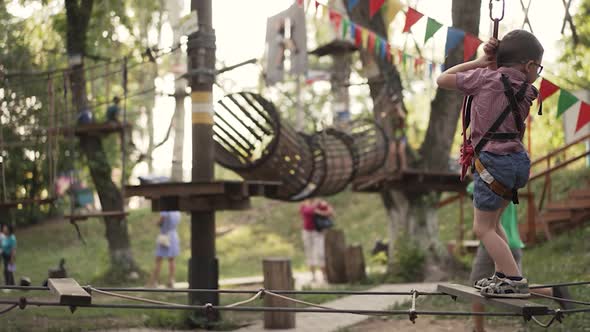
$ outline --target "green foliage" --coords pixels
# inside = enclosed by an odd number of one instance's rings
[[[426,258],[425,253],[421,247],[405,233],[400,233],[395,242],[395,251],[393,275],[398,277],[405,282],[410,282],[423,279],[423,270]]]

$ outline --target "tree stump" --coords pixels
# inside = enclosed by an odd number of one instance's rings
[[[294,281],[291,268],[290,260],[286,258],[265,258],[263,261],[264,288],[270,290],[294,290]],[[264,312],[264,329],[287,329],[295,327],[295,312]],[[295,303],[287,300],[278,298],[268,295],[264,296],[264,307],[295,307]]]
[[[346,283],[347,281],[345,261],[346,248],[344,235],[342,230],[328,229],[325,234],[325,254],[326,276],[328,283]]]
[[[347,247],[346,252],[346,258],[345,262],[346,272],[346,277],[349,283],[360,282],[366,278],[365,265],[363,253],[361,245],[353,245]]]

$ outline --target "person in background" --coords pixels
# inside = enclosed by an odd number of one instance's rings
[[[317,214],[329,217],[333,216],[333,208],[326,202],[319,199],[307,199],[302,202],[300,206],[300,214],[302,218],[303,224],[302,234],[304,250],[307,265],[308,265],[312,274],[312,282],[317,281],[316,276],[316,270],[319,269],[321,271],[323,280],[326,280],[325,261],[325,247],[324,249],[325,236],[324,232],[316,230],[314,220],[314,216]]]
[[[150,287],[156,287],[158,283],[162,260],[166,258],[169,264],[169,274],[168,283],[165,285],[169,288],[173,288],[175,279],[175,258],[179,255],[180,249],[180,243],[177,231],[176,229],[181,219],[181,215],[179,211],[162,211],[160,214],[160,218],[157,223],[160,229],[156,242],[157,244],[155,255],[156,256],[155,265],[149,284]]]
[[[94,122],[94,119],[92,111],[88,108],[85,108],[78,114],[77,123],[81,125],[90,124]]]
[[[14,234],[14,229],[12,225],[4,224],[1,230],[2,230],[3,238],[1,242],[2,254],[2,258],[4,265],[4,279],[6,285],[15,285],[14,277],[15,265],[16,247],[17,243],[16,238]]]
[[[112,100],[112,104],[107,108],[106,118],[106,122],[120,122],[119,119],[119,115],[121,111],[119,106],[120,100],[119,96],[115,96]]]

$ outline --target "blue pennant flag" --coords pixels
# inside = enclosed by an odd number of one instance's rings
[[[355,36],[356,30],[356,26],[355,24],[351,22],[350,25],[350,36],[353,42],[355,41],[356,35]]]
[[[381,40],[380,49],[380,56],[381,58],[385,58],[386,48],[386,42],[385,40]]]
[[[445,47],[445,57],[449,55],[447,54],[453,49],[464,39],[465,33],[464,31],[456,28],[450,27],[449,26],[448,30],[446,42]]]
[[[360,0],[348,0],[348,9],[351,10],[357,5],[358,5],[358,4]]]

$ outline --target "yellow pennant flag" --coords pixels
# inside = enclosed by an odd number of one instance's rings
[[[369,48],[368,47],[368,36],[369,32],[366,28],[362,27],[359,29],[361,29],[362,47],[365,49]]]
[[[389,26],[394,19],[397,14],[401,11],[402,7],[400,0],[386,0],[388,1],[384,4],[384,8],[382,10],[385,26]]]

